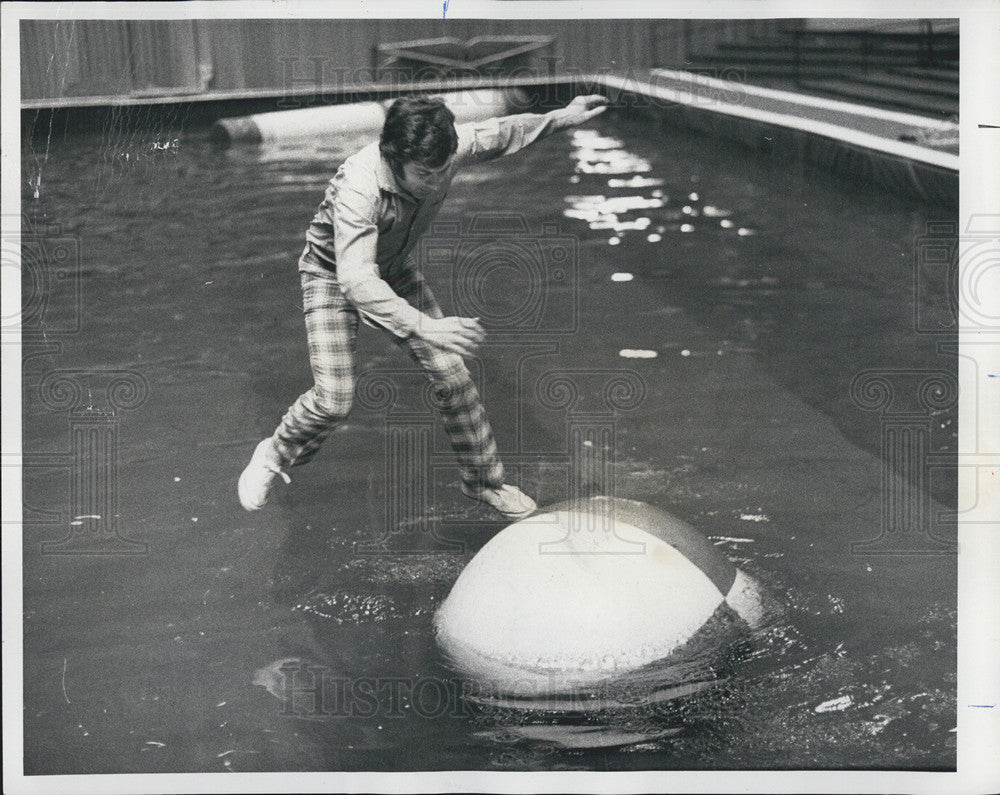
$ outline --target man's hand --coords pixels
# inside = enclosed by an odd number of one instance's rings
[[[446,351],[464,356],[472,355],[486,337],[478,318],[469,318],[454,316],[439,319],[425,316],[414,330],[413,334],[431,345]]]
[[[610,104],[610,100],[602,95],[582,95],[576,97],[563,109],[559,112],[566,127],[576,126],[584,123],[604,112]]]

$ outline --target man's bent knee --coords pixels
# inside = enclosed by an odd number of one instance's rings
[[[343,391],[333,391],[314,388],[313,393],[313,407],[316,413],[332,420],[347,418],[352,408],[353,402],[353,392]]]
[[[477,399],[478,393],[469,373],[463,366],[463,371],[450,374],[446,377],[432,377],[432,390],[433,400],[436,408],[445,409],[468,405]]]

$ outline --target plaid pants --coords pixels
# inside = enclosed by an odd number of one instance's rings
[[[345,298],[334,275],[322,276],[309,272],[301,272],[303,303],[314,386],[299,397],[286,413],[272,437],[286,467],[307,463],[326,439],[347,416],[352,406],[355,387],[354,365],[359,313]],[[434,403],[440,412],[451,444],[457,455],[462,480],[469,486],[499,487],[504,481],[504,469],[499,459],[493,433],[477,390],[461,357],[434,347],[414,336],[404,340],[386,331],[417,362],[434,387]],[[439,318],[444,315],[419,271],[409,267],[390,283],[396,293],[427,315]]]

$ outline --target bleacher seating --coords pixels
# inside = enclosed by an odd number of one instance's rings
[[[801,20],[781,29],[779,33],[764,37],[749,37],[746,41],[718,43],[711,52],[699,52],[688,56],[687,68],[743,73],[748,82],[921,114],[938,118],[957,118],[959,107],[958,35],[957,22],[946,20],[871,21],[866,26],[860,19],[847,26],[822,25],[820,20]]]

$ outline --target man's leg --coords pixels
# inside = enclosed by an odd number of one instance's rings
[[[288,410],[273,435],[258,445],[250,462],[239,479],[238,490],[241,503],[246,510],[257,510],[265,504],[276,476],[289,479],[283,468],[305,463],[312,458],[323,442],[351,410],[354,390],[354,355],[359,314],[347,303],[335,279],[302,272],[303,303],[314,386],[300,396]]]
[[[302,273],[303,305],[314,385],[299,397],[287,411],[272,437],[285,466],[298,466],[311,460],[323,442],[348,415],[351,410],[355,386],[354,363],[359,316],[356,310],[348,303],[335,279]]]
[[[495,439],[481,399],[461,356],[438,349],[415,336],[397,341],[420,366],[433,385],[434,402],[440,413],[451,444],[457,456],[464,492],[467,496],[486,501],[508,516],[514,517],[526,515],[536,508],[534,502],[513,486],[504,485],[504,468],[499,458]],[[409,269],[393,285],[395,291],[428,316],[440,318],[443,314],[432,292],[417,270]]]

